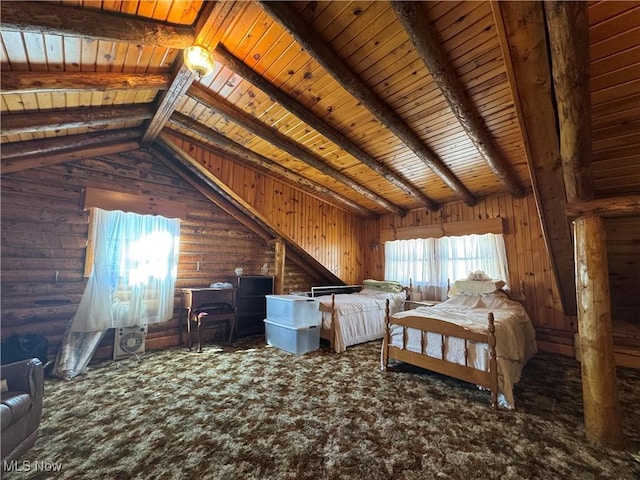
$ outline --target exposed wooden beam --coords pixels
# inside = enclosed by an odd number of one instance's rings
[[[0,130],[0,135],[9,135],[75,128],[94,128],[116,123],[137,121],[141,121],[152,117],[153,113],[152,107],[146,103],[128,106],[94,107],[83,107],[65,111],[51,111],[40,113],[33,113],[7,114],[3,115]]]
[[[438,35],[430,24],[428,13],[423,2],[410,2],[393,0],[391,5],[413,44],[427,67],[432,78],[439,88],[454,114],[476,148],[487,164],[512,195],[516,197],[524,197],[524,190],[503,155],[499,150],[492,135],[473,101],[467,93],[446,52]]]
[[[591,106],[589,36],[588,4],[584,2],[551,1],[545,0],[544,5],[549,38],[560,137],[560,151],[567,201],[571,202],[589,200],[593,198],[593,179],[591,159]]]
[[[273,239],[280,239],[285,243],[287,250],[287,257],[292,259],[308,272],[309,268],[317,275],[326,279],[327,283],[336,284],[342,284],[342,281],[283,232],[273,226],[257,211],[194,159],[172,143],[170,138],[162,132],[159,139],[151,148],[150,152],[204,195],[269,243]]]
[[[153,142],[167,122],[169,118],[183,99],[185,93],[196,79],[197,75],[186,67],[183,62],[182,55],[177,59],[176,72],[174,78],[162,97],[142,139],[142,146],[146,148]],[[222,33],[222,29],[228,10],[226,2],[207,2],[196,23],[199,30],[195,33],[195,42],[211,49],[215,48]],[[207,45],[203,43],[204,39],[211,31],[215,32]]]
[[[119,129],[96,132],[33,140],[29,141],[6,143],[2,145],[2,159],[6,160],[33,155],[46,155],[60,153],[71,150],[75,150],[85,148],[90,148],[94,146],[104,144],[121,143],[131,140],[139,140],[142,136],[142,130],[138,129]]]
[[[286,243],[281,238],[277,238],[273,243],[275,253],[274,260],[275,271],[274,274],[274,293],[280,295],[284,294],[285,260],[286,262]]]
[[[565,313],[569,315],[577,315],[574,252],[570,225],[565,215],[566,203],[560,156],[553,95],[552,91],[553,85],[548,54],[543,6],[541,2],[505,2],[495,1],[491,3],[502,52],[506,65],[515,106],[521,127],[530,174],[546,247],[548,251]]]
[[[377,215],[345,197],[323,186],[311,181],[257,153],[238,144],[232,140],[181,114],[176,113],[171,117],[170,122],[187,130],[195,132],[205,140],[217,145],[220,149],[244,160],[249,163],[277,174],[285,178],[301,188],[306,190],[310,190],[323,199],[328,199],[334,204],[367,218],[377,217]],[[194,138],[190,140],[195,142]]]
[[[39,154],[9,159],[2,158],[0,161],[1,173],[6,174],[36,168],[94,158],[106,155],[121,153],[139,149],[140,145],[138,141],[130,141],[111,144],[106,144],[88,148],[82,148],[46,156]]]
[[[315,130],[371,169],[390,183],[400,189],[407,195],[419,203],[434,211],[438,210],[440,206],[434,201],[415,187],[408,181],[388,168],[381,162],[375,159],[341,133],[298,102],[277,88],[234,56],[222,45],[218,45],[214,53],[216,60],[250,83],[251,83]]]
[[[612,197],[568,204],[566,210],[567,216],[571,219],[583,216],[597,215],[604,218],[610,218],[634,216],[640,215],[640,195],[627,195],[629,196]]]
[[[320,65],[381,122],[390,130],[430,168],[436,175],[468,205],[472,206],[476,204],[476,200],[472,194],[437,156],[418,136],[405,122],[399,115],[381,100],[375,92],[367,85],[324,43],[320,39],[310,26],[285,2],[277,1],[260,1],[262,8],[288,31],[296,40]]]
[[[9,93],[54,92],[60,91],[67,92],[90,90],[95,91],[157,89],[166,89],[169,84],[170,78],[169,74],[155,74],[151,73],[141,74],[130,74],[99,72],[39,72],[7,71],[3,70],[1,74],[0,93],[5,94]]]
[[[168,88],[165,92],[157,106],[154,114],[148,124],[141,143],[144,148],[148,147],[155,139],[177,107],[178,103],[183,100],[184,95],[196,78],[196,74],[188,69],[183,63],[180,57],[181,65]]]
[[[406,211],[390,202],[383,197],[368,189],[346,175],[328,165],[320,158],[300,146],[278,131],[267,126],[249,115],[242,110],[232,105],[202,88],[192,87],[187,93],[191,97],[224,117],[282,150],[324,174],[344,184],[366,198],[376,203],[389,212],[401,216],[406,216]]]
[[[106,13],[98,9],[90,8],[77,8],[49,2],[21,1],[9,1],[3,0],[0,4],[0,23],[3,30],[63,36],[67,35],[85,37],[97,40],[116,41],[136,44],[151,45],[168,48],[182,49],[194,44],[195,39],[194,30],[191,26],[170,24],[118,14]]]

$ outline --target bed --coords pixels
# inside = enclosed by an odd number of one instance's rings
[[[329,341],[330,349],[338,353],[345,351],[347,347],[365,342],[383,339],[385,332],[385,314],[387,307],[391,313],[402,311],[410,287],[403,287],[399,282],[372,280],[364,280],[363,285],[351,285],[339,287],[333,286],[326,286],[312,287],[311,296],[319,300],[322,313],[321,338]]]
[[[398,361],[414,365],[472,383],[491,392],[491,403],[493,408],[503,407],[509,409],[515,409],[513,387],[518,380],[525,364],[537,351],[534,329],[523,305],[509,298],[496,282],[472,283],[466,282],[456,282],[451,290],[450,298],[444,302],[430,306],[394,313],[390,310],[386,316],[384,336],[381,355],[381,369],[387,370],[391,361]]]

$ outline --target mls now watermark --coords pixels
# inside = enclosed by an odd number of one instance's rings
[[[23,461],[14,460],[9,462],[5,460],[3,463],[3,470],[7,472],[11,471],[26,472],[60,472],[62,468],[62,462],[37,461],[21,460]]]

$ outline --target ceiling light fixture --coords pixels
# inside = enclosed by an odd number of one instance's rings
[[[214,62],[213,56],[205,47],[198,45],[194,45],[185,49],[183,53],[184,61],[185,65],[193,72],[201,78],[213,72]]]

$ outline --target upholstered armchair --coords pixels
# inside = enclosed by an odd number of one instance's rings
[[[18,459],[35,444],[37,437],[42,412],[44,388],[44,378],[42,362],[36,358],[32,358],[1,366],[2,389],[0,409],[1,447],[2,464]]]

